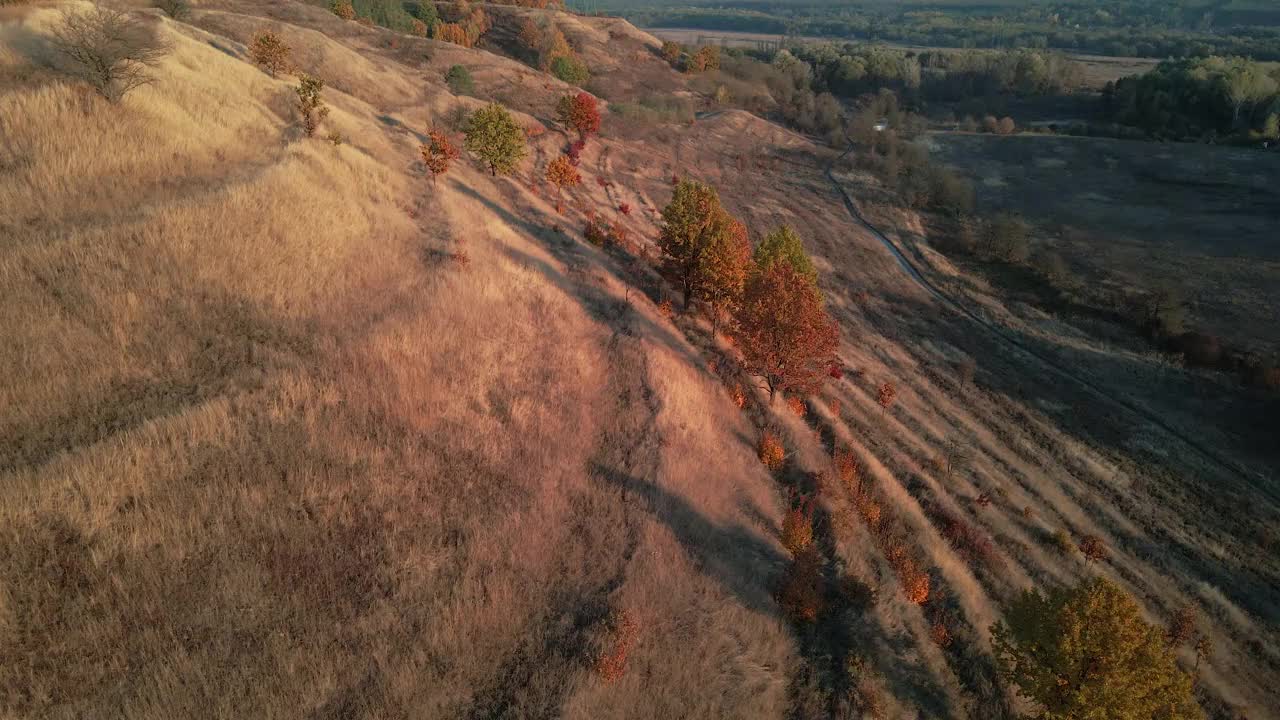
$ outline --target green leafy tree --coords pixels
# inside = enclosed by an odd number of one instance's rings
[[[992,627],[993,644],[1002,676],[1023,695],[1040,705],[1036,720],[1203,720],[1204,715],[1192,696],[1192,678],[1177,665],[1173,649],[1168,645],[1163,630],[1147,623],[1134,599],[1110,581],[1098,578],[1071,589],[1058,589],[1045,596],[1028,590],[1006,611],[1006,620]]]
[[[723,318],[740,305],[751,262],[751,248],[746,225],[726,214],[717,221],[718,225],[710,237],[700,266],[697,296],[709,305],[713,332],[717,332]]]
[[[456,64],[448,69],[445,76],[445,80],[452,93],[456,95],[471,95],[474,91],[474,83],[473,78],[468,69],[464,66]]]
[[[766,236],[756,248],[753,258],[758,273],[766,271],[775,264],[780,262],[788,264],[800,275],[809,280],[816,288],[817,278],[816,270],[797,233],[785,224]]]
[[[658,244],[664,254],[666,266],[682,286],[685,308],[698,293],[704,280],[704,265],[706,252],[718,235],[729,230],[729,219],[721,204],[715,189],[695,181],[680,180],[675,187],[672,200],[662,211],[663,222]]]
[[[499,104],[494,103],[474,112],[467,122],[465,144],[467,150],[480,158],[494,176],[511,172],[527,153],[524,131],[506,108]]]

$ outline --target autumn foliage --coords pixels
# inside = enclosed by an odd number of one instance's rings
[[[331,11],[340,18],[344,20],[353,20],[356,15],[353,3],[349,0],[334,0],[330,6]]]
[[[575,95],[567,95],[558,100],[556,112],[560,122],[578,133],[580,140],[584,141],[588,137],[599,132],[601,123],[601,116],[596,98],[588,93],[580,92]]]
[[[992,626],[992,645],[998,659],[1000,674],[1022,694],[1042,708],[1039,718],[1159,718],[1163,720],[1200,720],[1205,716],[1193,697],[1191,676],[1180,668],[1163,630],[1147,623],[1137,602],[1112,582],[1098,577],[1072,589],[1057,589],[1045,595],[1028,590],[1006,610],[1005,621]]]
[[[471,47],[472,42],[469,37],[467,31],[462,25],[455,23],[437,23],[433,29],[433,39],[458,45],[465,47]]]
[[[269,30],[262,30],[255,34],[249,47],[250,56],[254,63],[262,67],[273,79],[278,73],[287,72],[290,68],[289,56],[290,49],[277,34]]]
[[[887,409],[892,406],[896,398],[896,388],[892,382],[885,382],[879,387],[877,397],[877,402],[883,408]]]
[[[811,498],[805,498],[794,504],[785,516],[782,527],[782,543],[792,554],[797,554],[809,547],[813,540],[814,535],[813,526],[813,504]]]
[[[774,471],[781,469],[785,461],[785,450],[778,438],[771,432],[766,430],[762,435],[757,450],[759,459],[769,470]]]
[[[778,390],[808,395],[818,390],[835,358],[838,341],[838,328],[825,311],[819,291],[789,263],[775,263],[763,272],[755,273],[747,283],[741,309],[738,316],[737,342],[742,351],[746,370],[764,381],[772,398]]]
[[[658,244],[664,255],[666,268],[681,285],[686,308],[694,298],[703,299],[720,309],[735,303],[745,277],[749,249],[745,227],[724,210],[714,188],[692,181],[682,180],[676,183],[672,200],[662,212],[663,222]]]
[[[1099,536],[1093,535],[1086,535],[1081,540],[1079,547],[1080,551],[1088,561],[1095,562],[1102,562],[1110,559],[1110,552],[1105,543]]]
[[[425,166],[432,176],[433,182],[439,176],[448,172],[453,161],[459,157],[459,151],[441,131],[433,129],[428,134],[428,143],[421,146],[420,150]]]
[[[566,156],[561,155],[557,157],[548,164],[545,175],[547,181],[556,186],[560,192],[565,188],[579,186],[582,181],[579,171]]]
[[[608,629],[602,640],[602,646],[595,660],[595,670],[606,683],[611,683],[619,679],[625,674],[628,658],[638,640],[640,627],[633,614],[624,609],[614,611],[610,616]]]

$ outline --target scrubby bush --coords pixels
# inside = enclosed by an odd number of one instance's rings
[[[495,103],[474,112],[467,123],[465,143],[466,149],[481,159],[494,176],[511,172],[527,153],[524,132],[505,107]]]
[[[1178,608],[1171,617],[1166,630],[1166,638],[1170,646],[1176,648],[1191,643],[1199,634],[1197,614],[1194,607],[1188,604]]]
[[[673,66],[677,64],[681,57],[683,50],[680,44],[676,42],[668,40],[663,42],[660,53],[663,59]]]
[[[590,243],[599,247],[607,247],[610,243],[610,235],[608,227],[602,222],[596,219],[589,219],[584,226],[584,238]]]
[[[1069,533],[1065,530],[1059,529],[1052,535],[1052,542],[1055,548],[1062,554],[1068,556],[1074,554],[1076,547]]]
[[[160,9],[173,19],[178,20],[185,20],[190,14],[190,5],[188,0],[157,0],[154,6]]]
[[[783,521],[781,539],[784,547],[793,554],[798,554],[810,546],[813,540],[813,507],[812,502],[806,499],[798,503],[787,512]]]
[[[690,58],[686,68],[687,72],[702,72],[719,69],[721,60],[720,51],[719,46],[709,45],[698,49]]]
[[[1179,667],[1173,651],[1160,629],[1148,624],[1135,600],[1107,579],[1096,578],[1073,589],[1056,589],[1045,595],[1028,590],[1006,610],[1005,620],[992,626],[992,645],[998,659],[999,673],[1024,696],[1038,704],[1043,718],[1160,718],[1164,720],[1201,720],[1205,717],[1193,698],[1191,677]]]
[[[429,142],[420,146],[420,151],[425,165],[434,183],[439,176],[448,172],[453,161],[459,157],[459,150],[452,144],[444,133],[433,128],[428,134]]]
[[[790,396],[785,401],[789,410],[799,418],[804,418],[807,414],[807,409],[805,401],[801,397],[795,396]]]
[[[335,15],[344,20],[353,20],[356,16],[355,8],[350,0],[333,0],[330,4],[330,9]]]
[[[760,460],[770,471],[777,471],[781,469],[785,461],[785,450],[779,439],[770,431],[766,430],[762,434],[757,449],[757,453]]]
[[[290,48],[279,35],[269,30],[264,29],[255,34],[249,47],[249,54],[254,63],[260,66],[273,78],[279,73],[286,72],[290,69]]]
[[[877,399],[878,404],[883,408],[888,409],[894,403],[897,394],[895,385],[891,382],[885,382],[878,388]]]
[[[987,225],[984,240],[985,249],[993,257],[1009,263],[1022,263],[1028,259],[1030,250],[1029,240],[1030,228],[1026,222],[1017,216],[1006,214],[999,214]]]
[[[308,137],[313,137],[321,122],[329,115],[329,108],[324,104],[321,94],[324,84],[323,79],[305,74],[300,75],[300,84],[295,90],[298,97],[297,106],[302,118],[304,134]]]
[[[150,28],[124,11],[100,5],[84,11],[67,12],[53,29],[51,44],[56,68],[74,78],[87,82],[101,95],[111,102],[118,102],[129,92],[154,80],[148,69],[157,64],[169,48]]]
[[[909,556],[905,556],[894,565],[898,574],[899,582],[908,601],[918,605],[924,605],[930,597],[931,582],[928,573],[920,569],[914,560]]]
[[[1016,129],[1015,121],[1009,117],[1004,117],[998,122],[997,132],[1001,135],[1010,135],[1014,133]]]
[[[1086,535],[1080,541],[1079,548],[1081,552],[1088,561],[1097,562],[1107,561],[1110,557],[1110,551],[1101,537],[1094,535]]]
[[[466,67],[459,64],[455,64],[450,67],[445,75],[445,81],[453,94],[461,96],[466,95],[470,95],[474,93],[474,84],[472,75]]]
[[[564,82],[581,87],[587,84],[591,74],[585,63],[577,57],[566,55],[561,55],[552,59],[550,67],[551,73],[557,78]]]
[[[606,683],[613,683],[625,674],[628,658],[638,640],[640,629],[639,622],[632,613],[625,609],[614,610],[611,614],[594,663],[596,671]]]

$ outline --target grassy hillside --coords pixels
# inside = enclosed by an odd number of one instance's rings
[[[343,21],[320,5],[217,0],[198,5],[185,23],[139,7],[136,11],[171,47],[150,83],[113,105],[41,65],[45,41],[65,6],[37,3],[0,9],[0,192],[0,523],[0,716],[423,718],[1010,717],[1021,704],[996,676],[988,630],[1020,590],[1107,576],[1136,596],[1153,623],[1191,605],[1215,648],[1199,670],[1198,695],[1215,716],[1268,717],[1280,664],[1280,567],[1272,533],[1279,501],[1265,479],[1267,458],[1241,455],[1245,475],[1221,467],[981,332],[912,280],[874,235],[854,220],[824,169],[837,153],[736,109],[666,118],[654,106],[702,99],[653,52],[657,41],[617,20],[552,16],[621,101],[580,156],[584,184],[557,197],[542,175],[572,138],[554,121],[556,100],[574,88],[488,49],[503,49],[522,10],[490,7],[499,24],[476,50]],[[840,367],[821,393],[769,404],[728,343],[697,313],[668,312],[678,294],[654,270],[656,226],[675,174],[711,183],[756,236],[786,222],[799,229],[842,337]],[[1093,346],[1078,337],[1026,332],[1026,340],[1185,423],[1201,388],[1150,357]],[[469,157],[433,184],[418,152],[431,127],[460,144],[456,118],[492,99],[511,107],[531,150],[513,176],[493,178]],[[785,510],[799,492],[814,496],[818,611],[808,620],[790,618],[776,599],[789,566]],[[322,76],[331,113],[314,139],[301,136],[291,72],[272,78],[249,62],[246,46],[265,28],[291,46],[296,70]],[[585,241],[587,220],[618,221],[632,241],[606,250]],[[765,429],[784,445],[785,464],[771,473],[755,456]],[[454,64],[469,68],[477,97],[455,97],[443,80]],[[838,178],[868,202],[884,190],[838,164]],[[1088,536],[1111,548],[1110,561],[1088,562],[1071,548]],[[1212,425],[1198,436],[1230,453],[1237,441]],[[601,667],[621,647],[629,656],[618,678]],[[920,231],[919,215],[901,214],[894,232]]]
[[[149,85],[116,107],[38,70],[0,101],[5,219],[0,279],[6,289],[0,357],[0,540],[3,571],[0,647],[0,705],[6,714],[114,717],[432,715],[544,714],[550,706],[587,718],[629,694],[657,713],[747,716],[781,705],[793,640],[770,606],[767,584],[782,550],[764,529],[780,509],[741,423],[700,421],[736,413],[648,302],[630,302],[592,250],[557,256],[562,241],[509,212],[503,186],[468,168],[433,188],[415,164],[417,136],[457,103],[438,80],[452,61],[482,54],[422,41],[433,61],[412,69],[368,50],[378,36],[303,5],[284,6],[297,26],[208,8],[186,25],[150,16],[173,49]],[[264,23],[282,28],[305,68],[332,78],[330,123],[350,140],[341,146],[300,138],[289,108],[291,77],[274,80],[243,60],[243,40]],[[591,668],[591,651],[615,610],[628,610],[644,630],[627,679],[605,692]],[[4,19],[5,70],[23,75],[24,47],[47,30],[57,11],[36,7]],[[488,55],[484,62],[511,82],[532,73]]]

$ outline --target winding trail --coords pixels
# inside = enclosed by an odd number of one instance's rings
[[[844,187],[834,175],[834,165],[854,152],[851,147],[842,154],[830,162],[824,170],[826,177],[841,197],[850,216],[882,243],[894,257],[905,273],[917,284],[944,304],[965,316],[1009,347],[1037,361],[1046,369],[1060,377],[1075,383],[1105,402],[1137,417],[1156,427],[1193,450],[1210,463],[1235,476],[1274,502],[1280,502],[1280,495],[1268,487],[1267,478],[1258,473],[1252,472],[1225,458],[1143,408],[1116,396],[1092,381],[1072,371],[1056,360],[1029,346],[1007,330],[984,318],[958,300],[948,295],[923,275],[919,269],[896,243],[864,218]]]

